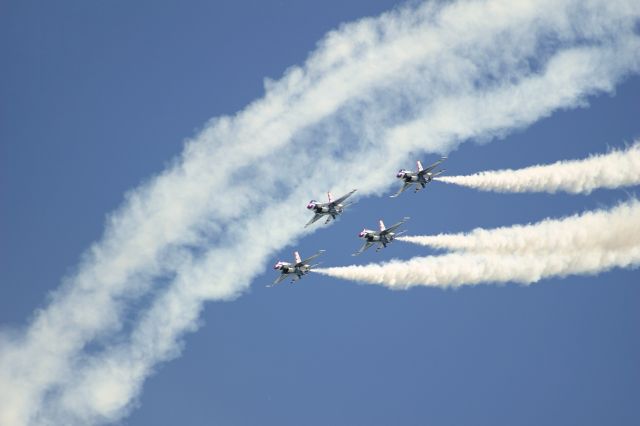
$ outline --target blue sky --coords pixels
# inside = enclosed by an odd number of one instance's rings
[[[640,419],[636,405],[640,389],[637,270],[616,270],[596,276],[545,280],[532,286],[487,285],[453,291],[418,289],[402,292],[315,276],[306,277],[298,286],[263,287],[274,279],[273,262],[291,257],[292,244],[270,257],[249,290],[236,300],[208,302],[200,316],[198,332],[185,334],[182,356],[157,367],[123,425],[210,424],[518,424],[637,424]],[[0,322],[5,328],[26,326],[36,309],[47,306],[47,293],[57,288],[64,276],[72,274],[84,251],[102,236],[106,216],[123,202],[123,194],[163,170],[183,149],[183,142],[213,117],[233,114],[264,94],[263,78],[278,79],[289,66],[302,63],[325,33],[345,22],[376,15],[397,5],[391,1],[315,2],[269,1],[261,2],[136,2],[65,2],[55,5],[36,2],[9,2],[0,18],[0,50],[7,65],[0,81]],[[356,232],[383,217],[388,224],[404,216],[413,217],[407,226],[411,234],[454,232],[534,221],[611,205],[629,198],[637,188],[593,192],[589,195],[493,194],[434,183],[426,191],[392,200],[385,197],[365,197],[335,224],[298,240],[295,246],[304,255],[323,247],[326,265],[349,265],[359,244]],[[638,108],[640,77],[628,76],[610,93],[590,96],[587,104],[558,111],[489,143],[471,139],[449,154],[447,173],[464,174],[487,169],[520,167],[582,157],[620,147],[640,136]],[[363,254],[362,263],[427,253],[426,249],[396,242],[383,252]],[[305,176],[288,176],[286,167],[281,174],[305,186]],[[413,166],[412,159],[393,168]],[[423,163],[438,158],[424,154]]]

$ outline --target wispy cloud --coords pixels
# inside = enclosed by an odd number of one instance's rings
[[[640,203],[634,200],[620,205],[608,211],[600,210],[560,220],[548,220],[532,225],[486,230],[478,229],[468,234],[427,237],[405,237],[400,239],[441,248],[461,249],[466,252],[416,258],[406,261],[395,260],[387,263],[319,269],[317,272],[335,277],[351,280],[384,285],[391,288],[407,288],[420,285],[445,288],[484,283],[511,282],[530,284],[548,277],[576,274],[595,274],[616,267],[637,267],[640,263]]]
[[[612,90],[619,80],[639,68],[640,41],[634,27],[640,14],[634,1],[590,0],[502,1],[464,1],[408,7],[346,25],[328,34],[302,67],[291,67],[279,81],[266,81],[264,97],[232,117],[215,118],[190,142],[171,167],[128,195],[122,207],[109,218],[103,238],[86,253],[80,265],[24,330],[2,334],[0,348],[0,424],[94,424],[117,420],[129,411],[145,380],[158,363],[179,355],[182,334],[197,327],[197,319],[205,301],[230,299],[240,294],[263,268],[268,256],[304,235],[304,202],[329,188],[339,192],[358,186],[360,195],[377,194],[393,183],[393,171],[412,151],[445,152],[467,139],[496,137],[513,128],[522,127],[561,108],[584,105],[586,96]]]
[[[572,193],[588,193],[599,188],[611,189],[640,184],[640,142],[637,142],[623,150],[615,150],[605,154],[595,155],[583,160],[561,161],[548,165],[538,165],[516,170],[508,170],[485,171],[467,176],[445,176],[436,178],[437,180],[486,191],[509,192],[547,192],[554,193],[560,191]]]

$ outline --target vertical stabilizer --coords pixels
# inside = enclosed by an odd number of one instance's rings
[[[333,202],[333,198],[331,192],[328,192],[327,195],[328,195],[328,199],[329,203]]]
[[[380,232],[386,231],[385,230],[386,228],[382,220],[380,220],[379,223]]]
[[[420,172],[424,170],[422,165],[421,162],[422,161],[417,161],[417,171]]]
[[[301,263],[301,258],[299,254],[299,252],[295,251],[294,254],[295,259],[296,263],[296,264]]]

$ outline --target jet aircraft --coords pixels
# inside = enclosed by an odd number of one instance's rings
[[[306,227],[315,222],[323,216],[329,216],[325,222],[325,224],[329,223],[331,219],[334,219],[343,212],[345,208],[354,203],[341,204],[357,190],[355,189],[347,194],[335,200],[333,200],[331,193],[328,193],[328,203],[320,203],[315,200],[311,200],[307,205],[307,209],[311,210],[315,213],[313,217],[305,226]]]
[[[399,170],[396,177],[403,180],[403,185],[399,191],[390,197],[394,198],[398,196],[410,186],[416,184],[415,193],[421,189],[425,188],[426,184],[432,181],[434,177],[441,174],[446,170],[441,170],[434,172],[433,171],[436,167],[444,161],[448,157],[442,157],[441,159],[426,168],[423,168],[421,162],[417,160],[417,171],[414,172],[404,169]]]
[[[280,270],[281,272],[280,276],[270,285],[268,287],[274,286],[280,283],[290,275],[292,278],[292,283],[298,280],[311,271],[315,267],[319,264],[311,265],[307,263],[323,254],[325,250],[320,250],[319,252],[303,260],[302,261],[298,251],[294,252],[295,262],[294,264],[288,262],[278,261],[274,266],[274,270]]]
[[[411,218],[405,216],[403,220],[387,228],[385,226],[382,220],[379,221],[379,226],[380,230],[376,231],[365,229],[358,234],[359,237],[364,239],[365,241],[362,247],[357,252],[352,254],[354,256],[359,255],[376,243],[378,244],[377,251],[391,243],[396,237],[407,231],[403,231],[395,234],[394,231],[408,220]]]

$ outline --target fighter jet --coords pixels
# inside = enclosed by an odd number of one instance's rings
[[[281,272],[280,276],[270,285],[268,287],[274,286],[280,283],[289,276],[292,276],[292,283],[298,280],[311,271],[315,267],[319,264],[309,265],[308,262],[321,255],[326,250],[320,250],[319,252],[303,260],[302,261],[298,251],[294,252],[295,264],[292,264],[288,262],[278,261],[274,266],[274,270],[280,270]]]
[[[386,228],[382,220],[379,221],[380,230],[376,231],[365,229],[358,234],[359,237],[365,239],[363,246],[355,253],[351,254],[354,256],[359,255],[376,243],[378,244],[377,251],[391,243],[396,237],[407,231],[403,231],[395,234],[394,231],[408,220],[411,218],[404,216],[403,220],[395,224],[388,228]]]
[[[328,194],[328,203],[320,203],[315,200],[311,200],[307,205],[307,209],[311,210],[315,213],[313,217],[305,226],[306,227],[315,222],[323,216],[329,216],[325,222],[325,224],[329,223],[331,219],[334,219],[343,212],[345,208],[354,203],[341,204],[357,190],[355,189],[347,194],[333,201],[330,191]]]
[[[417,172],[414,172],[403,169],[399,170],[396,177],[403,180],[403,185],[399,191],[390,197],[394,198],[398,196],[410,186],[416,184],[415,193],[421,189],[425,188],[426,184],[432,181],[434,177],[441,174],[446,170],[439,170],[434,173],[433,171],[438,165],[444,161],[448,157],[443,157],[433,164],[426,168],[423,168],[421,162],[417,160]]]

